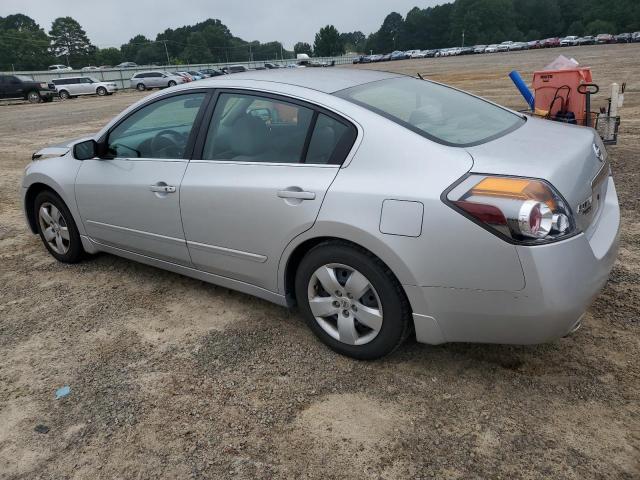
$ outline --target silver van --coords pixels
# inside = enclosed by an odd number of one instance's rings
[[[60,78],[52,80],[58,94],[61,99],[67,99],[81,95],[95,95],[104,96],[112,94],[118,90],[117,85],[113,82],[107,82],[98,80],[92,77],[69,77],[65,78]]]
[[[184,83],[184,78],[176,74],[164,71],[148,71],[146,72],[140,72],[135,74],[130,81],[130,87],[142,91],[153,88],[161,88],[170,87]]]

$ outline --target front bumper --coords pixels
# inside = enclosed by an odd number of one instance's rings
[[[516,344],[534,344],[543,343],[566,335],[576,328],[584,314],[606,283],[618,253],[620,218],[618,200],[613,180],[609,177],[609,184],[603,208],[595,226],[588,234],[580,234],[565,241],[534,247],[517,247],[526,282],[525,288],[516,292],[476,290],[435,287],[406,287],[411,302],[424,305],[423,311],[415,311],[414,318],[417,340],[424,343],[465,342]]]

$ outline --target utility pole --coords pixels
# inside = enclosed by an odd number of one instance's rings
[[[465,37],[465,30],[463,30],[462,33],[462,45],[460,46],[464,47]]]
[[[166,55],[167,63],[167,67],[170,63],[170,61],[168,51],[166,44],[166,40],[163,40],[164,47]]]

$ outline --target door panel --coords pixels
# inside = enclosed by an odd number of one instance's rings
[[[93,239],[102,243],[149,256],[186,265],[191,264],[185,242],[180,220],[179,184],[187,165],[185,160],[168,161],[158,160],[124,159],[100,160],[84,160],[79,171],[76,183],[76,196],[80,212],[87,234]],[[154,191],[163,186],[176,187],[174,192]]]
[[[281,254],[288,243],[296,236],[310,228],[314,223],[326,192],[338,172],[339,166],[266,164],[205,161],[197,160],[190,162],[181,186],[180,197],[183,225],[188,246],[194,266],[202,270],[253,284],[274,291],[277,287],[277,269]]]
[[[94,159],[83,161],[76,180],[76,197],[81,217],[88,235],[96,241],[144,255],[185,265],[191,264],[183,232],[180,213],[180,183],[185,172],[195,136],[193,126],[199,124],[200,112],[206,103],[207,93],[200,91],[179,93],[157,99],[132,112],[113,127],[104,140],[110,159]]]

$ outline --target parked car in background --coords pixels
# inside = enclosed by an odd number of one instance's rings
[[[640,32],[636,32],[632,33],[632,41],[635,42],[640,42]]]
[[[553,48],[560,47],[561,40],[557,37],[546,38],[542,43],[543,48]]]
[[[49,71],[69,71],[74,70],[69,66],[60,64],[56,64],[54,65],[50,65],[48,68]]]
[[[466,55],[473,54],[474,52],[474,47],[470,46],[468,47],[461,47],[459,53],[461,55]]]
[[[415,49],[411,49],[413,50],[408,50],[405,52],[404,52],[407,58],[417,58],[419,57],[414,57],[414,54],[420,54],[421,52],[421,50]]]
[[[427,50],[417,50],[419,51],[415,51],[412,55],[411,58],[418,58],[416,59],[425,58],[427,55]]]
[[[141,72],[137,73],[131,78],[130,83],[131,88],[135,88],[140,91],[144,91],[148,89],[157,88],[162,88],[171,87],[186,82],[182,76],[172,73],[164,71],[148,71],[146,72]]]
[[[631,33],[621,33],[617,35],[616,34],[615,39],[617,43],[630,43],[634,40]]]
[[[113,66],[109,65],[103,65],[99,66],[100,71],[101,70],[110,69],[114,68]]]
[[[273,69],[277,69],[282,67],[278,64],[277,63],[265,62],[265,65],[264,63],[265,68],[270,70]]]
[[[595,130],[524,116],[472,95],[435,83],[388,72],[309,69],[272,72],[247,72],[231,78],[209,80],[152,95],[115,118],[89,139],[71,141],[35,153],[23,173],[20,197],[28,226],[55,260],[67,263],[79,262],[86,253],[106,252],[253,295],[286,307],[296,307],[317,338],[337,352],[360,359],[376,359],[393,351],[412,335],[424,343],[466,342],[534,344],[552,341],[577,330],[589,306],[606,283],[619,251],[620,209],[605,147]],[[87,288],[101,287],[88,278]],[[257,302],[246,302],[249,312]]]
[[[54,85],[49,83],[36,81],[29,77],[24,75],[4,74],[0,74],[0,99],[23,99],[27,100],[31,103],[48,102],[52,101],[56,92]]]
[[[474,52],[475,54],[479,54],[484,53],[487,47],[487,45],[476,45],[474,48]]]
[[[175,74],[181,76],[187,84],[188,83],[194,81],[193,77],[187,72],[185,71],[176,71]]]
[[[590,45],[594,45],[596,41],[594,36],[585,36],[583,37],[579,37],[577,41],[578,46]]]
[[[610,34],[598,34],[596,38],[596,43],[599,44],[607,44],[616,43],[616,40],[614,36]]]
[[[390,53],[386,54],[379,55],[379,60],[376,60],[382,62],[393,60],[392,59],[392,54]]]
[[[227,74],[229,74],[245,72],[249,69],[243,65],[232,65],[230,66],[226,66],[222,68],[222,71]]]
[[[359,55],[352,60],[352,64],[354,64],[369,63],[364,61],[364,59],[367,57],[364,55]]]
[[[510,50],[511,46],[514,42],[512,41],[504,41],[498,45],[497,50],[499,52],[505,52]]]
[[[136,63],[132,62],[123,62],[115,66],[115,68],[135,68],[139,66]]]
[[[225,75],[225,74],[222,70],[213,68],[206,68],[201,70],[201,72],[209,76],[209,77],[213,77]]]
[[[434,58],[436,55],[438,51],[437,49],[431,49],[427,50],[424,50],[425,56],[427,58]]]
[[[560,41],[560,45],[563,47],[572,46],[577,46],[578,44],[578,37],[576,36],[566,36]]]
[[[498,52],[498,44],[492,44],[490,45],[489,45],[485,48],[484,53],[494,53]]]
[[[527,42],[528,48],[531,49],[535,49],[542,48],[542,42],[539,40],[534,40]]]
[[[402,60],[409,59],[410,57],[406,52],[400,51],[393,51],[391,54],[391,60]]]
[[[52,80],[59,97],[63,100],[83,95],[94,95],[103,96],[110,95],[118,91],[116,83],[101,81],[92,77],[79,77],[67,77]]]
[[[524,42],[513,42],[509,47],[509,51],[515,51],[528,50],[528,43]]]
[[[206,77],[204,73],[197,71],[187,71],[188,74],[192,77],[194,81],[200,80]],[[262,67],[265,68],[267,67]]]

